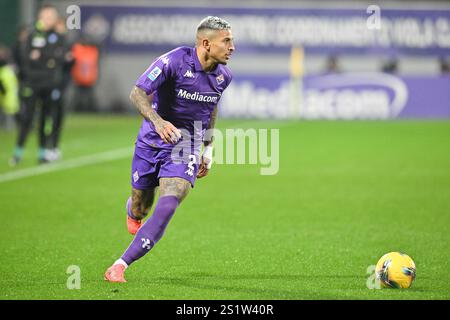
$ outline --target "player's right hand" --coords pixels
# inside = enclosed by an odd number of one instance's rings
[[[163,120],[162,120],[157,123],[155,123],[155,128],[157,132],[163,141],[164,143],[173,144],[177,143],[181,137],[181,131],[178,129],[171,123],[167,121]]]

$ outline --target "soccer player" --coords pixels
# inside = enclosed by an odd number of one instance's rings
[[[214,128],[217,115],[217,103],[232,79],[230,70],[225,66],[235,49],[230,25],[221,18],[209,16],[202,20],[197,28],[195,47],[179,47],[161,56],[147,69],[137,81],[129,97],[144,118],[136,141],[131,174],[132,194],[126,205],[128,231],[136,236],[126,251],[105,273],[105,280],[112,282],[126,282],[124,275],[125,269],[152,249],[162,236],[175,211],[194,185],[196,177],[201,178],[207,175],[211,166],[213,137],[205,137],[205,130]],[[172,152],[179,144],[188,141],[190,154],[185,154],[186,148],[182,149],[182,162],[175,156],[178,152]],[[156,189],[159,185],[159,197],[151,217],[142,225],[142,221],[152,206]],[[199,154],[200,150],[195,138],[201,136],[205,147],[201,158]],[[201,128],[196,124],[201,123]]]

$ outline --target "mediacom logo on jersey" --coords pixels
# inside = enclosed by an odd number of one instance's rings
[[[214,96],[200,94],[199,92],[190,93],[185,90],[181,89],[179,89],[178,94],[178,96],[183,98],[186,99],[202,102],[206,102],[217,103],[219,98],[220,97]]]

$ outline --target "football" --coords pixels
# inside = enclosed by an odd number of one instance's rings
[[[416,276],[416,267],[414,261],[406,254],[398,252],[391,252],[382,256],[378,262],[376,266],[376,277],[380,282],[383,287],[396,288],[409,288],[414,280]]]

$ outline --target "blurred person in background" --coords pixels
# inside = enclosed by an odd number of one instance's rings
[[[72,79],[75,86],[74,96],[72,101],[73,109],[77,111],[85,112],[88,111],[96,111],[96,101],[94,93],[94,89],[98,79],[99,59],[99,47],[92,41],[90,41],[88,36],[82,35],[81,39],[74,44],[72,48],[72,55],[74,59],[74,64],[72,68]]]
[[[49,120],[52,113],[52,108],[57,108],[62,95],[61,89],[64,82],[64,66],[69,62],[70,58],[64,37],[57,30],[59,15],[55,7],[50,5],[46,5],[40,8],[37,21],[33,29],[29,32],[17,51],[18,55],[17,59],[21,81],[21,107],[19,133],[13,156],[10,161],[11,165],[15,166],[21,161],[25,143],[33,125],[34,114],[36,109],[40,109],[39,126],[39,147],[38,162],[43,163],[55,160],[52,154],[53,150],[48,148],[54,148],[57,141],[50,132],[59,137],[59,133],[52,129],[61,130],[60,122],[49,126]],[[46,131],[50,131],[48,137]]]
[[[13,127],[13,117],[17,114],[19,109],[18,86],[18,80],[15,73],[13,68],[10,64],[10,60],[11,52],[7,47],[0,44],[0,109],[3,114],[2,116],[4,119],[4,126],[7,130]]]
[[[59,147],[60,137],[62,129],[64,114],[64,94],[71,80],[71,69],[73,65],[73,59],[70,46],[65,40],[64,44],[66,52],[62,67],[62,79],[57,89],[61,93],[56,98],[53,105],[50,110],[51,122],[52,124],[50,133],[47,137],[47,147],[46,156],[48,161],[55,161],[60,159],[62,155]],[[59,17],[54,30],[64,39],[66,39],[66,28],[65,19]]]

